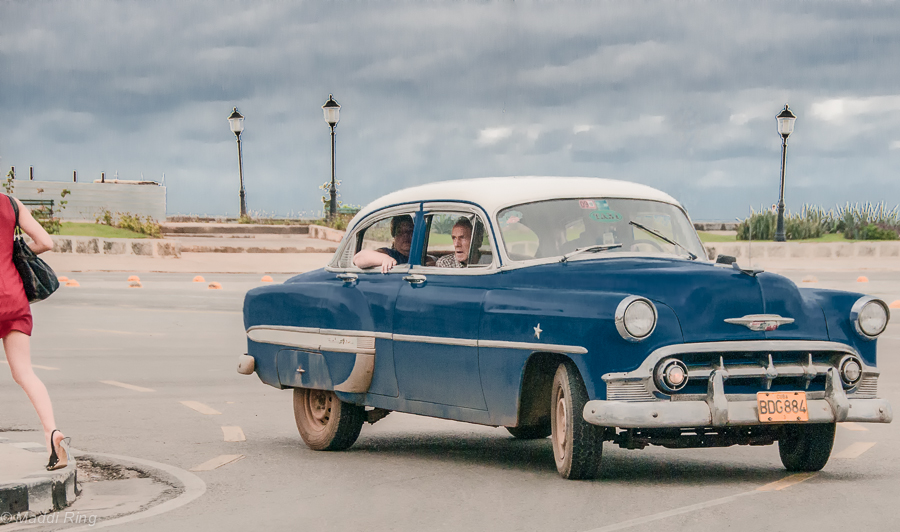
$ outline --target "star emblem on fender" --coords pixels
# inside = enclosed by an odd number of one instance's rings
[[[539,323],[537,326],[533,328],[534,330],[534,335],[536,339],[540,339],[540,335],[542,331],[543,332],[541,328]]]

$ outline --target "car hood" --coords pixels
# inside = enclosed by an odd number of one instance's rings
[[[558,264],[563,271],[556,278],[556,282],[564,281],[568,288],[579,286],[586,289],[640,296],[670,307],[678,318],[685,342],[701,342],[735,340],[789,339],[794,340],[828,340],[828,332],[823,312],[813,297],[807,297],[791,280],[779,275],[765,272],[754,275],[744,273],[737,269],[705,262],[648,258],[604,258]],[[774,314],[793,319],[793,323],[781,325],[774,331],[753,331],[743,325],[724,322],[728,319],[759,314]]]

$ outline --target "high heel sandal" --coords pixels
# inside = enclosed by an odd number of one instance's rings
[[[65,437],[60,440],[58,444],[54,444],[53,437],[56,432],[60,432],[55,428],[51,434],[51,452],[48,464],[45,468],[49,471],[52,471],[64,468],[68,465],[68,446],[71,438]]]

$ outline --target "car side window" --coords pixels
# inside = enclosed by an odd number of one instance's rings
[[[493,262],[493,255],[489,239],[486,233],[485,225],[480,217],[470,213],[448,212],[437,212],[426,215],[427,239],[423,250],[422,265],[446,268],[485,268]]]
[[[414,220],[412,213],[404,213],[382,218],[370,223],[356,232],[351,241],[342,252],[341,256],[337,264],[338,268],[351,268],[355,266],[353,261],[356,254],[363,250],[370,250],[379,251],[396,257],[398,241],[402,251],[408,253],[409,239],[411,235],[409,227],[395,221]]]

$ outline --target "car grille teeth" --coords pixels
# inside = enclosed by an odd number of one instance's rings
[[[857,398],[871,398],[873,399],[877,397],[877,377],[873,376],[864,376],[861,380],[857,390],[854,396]]]
[[[607,390],[607,399],[612,400],[636,402],[652,401],[656,400],[647,388],[645,381],[630,381],[626,382],[609,382]]]

